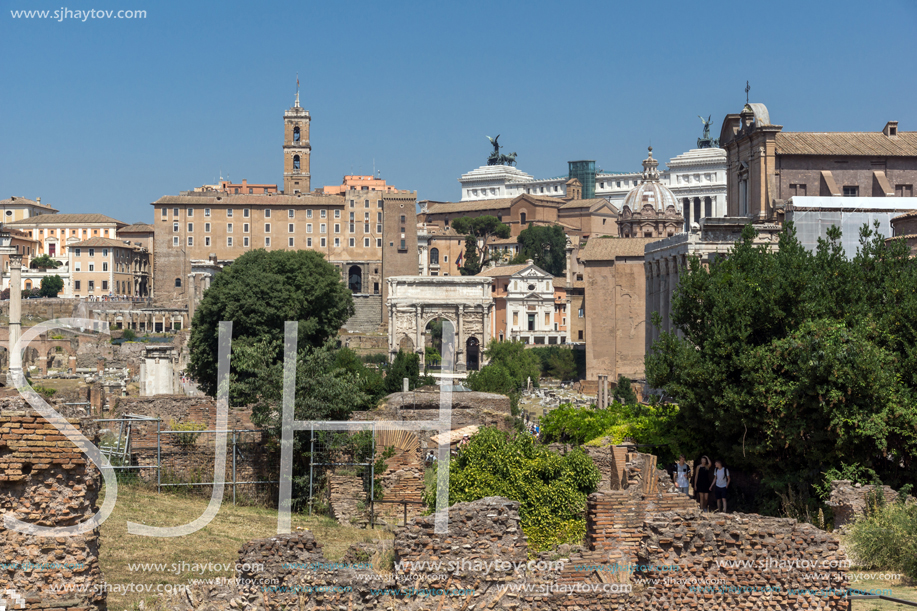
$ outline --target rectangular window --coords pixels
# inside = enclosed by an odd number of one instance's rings
[[[350,212],[349,220],[352,222],[354,222],[355,218],[355,214],[354,212]]]
[[[89,280],[88,283],[88,290],[90,291],[94,291],[94,280]]]
[[[90,262],[88,265],[88,271],[91,272],[95,271],[94,267],[94,263]]]
[[[320,211],[320,218],[326,218],[327,211],[323,209],[323,210]]]
[[[177,236],[173,236],[173,246],[178,246],[179,244],[179,237]]]
[[[313,216],[313,211],[310,209],[306,210],[307,218],[312,218]]]
[[[370,247],[370,238],[364,238],[364,247],[366,248]]]
[[[335,225],[334,223],[334,233],[338,234],[339,232],[340,234],[340,224],[336,223]]]
[[[109,252],[107,248],[106,248],[104,249],[103,250],[103,255],[104,257],[108,257]]]
[[[204,216],[207,217],[211,216],[211,209],[209,208],[205,208],[204,211]]]
[[[248,223],[244,223],[243,226],[243,233],[249,233],[249,225]]]
[[[288,246],[292,248],[293,246],[294,248],[294,239],[295,238],[292,237],[288,238]]]
[[[249,218],[250,214],[250,209],[246,209],[243,209],[243,217],[245,218]]]
[[[582,307],[581,306],[578,310],[578,317],[580,318],[584,318],[584,308]]]
[[[233,231],[233,225],[232,223],[228,223],[227,226],[227,233],[232,233]]]
[[[370,225],[367,223],[365,223],[364,226],[364,233],[366,234],[370,233]]]
[[[326,238],[322,237],[324,238],[321,238],[321,247],[326,247]]]
[[[187,239],[187,245],[189,246],[193,246],[193,238],[192,236],[188,236]]]
[[[190,218],[193,216],[193,210],[192,208],[188,208],[186,211],[187,217]]]
[[[380,213],[379,211],[377,214],[377,223],[382,223],[383,220],[381,211]]]
[[[228,247],[232,247],[233,245],[233,238],[231,237],[227,237],[227,245]]]
[[[193,232],[193,223],[188,223],[187,226],[187,231],[189,232]]]
[[[350,202],[350,207],[353,208],[354,208],[355,202],[355,200],[351,199]]]
[[[265,245],[266,247],[270,247],[271,243],[271,241],[270,237],[266,237],[265,240]]]
[[[324,234],[327,233],[327,227],[325,223],[321,223],[323,224],[320,224],[320,233]]]
[[[383,202],[382,200],[378,200],[377,203],[377,208],[383,208]]]
[[[382,226],[381,224],[377,224],[376,227],[376,232],[377,234],[381,234],[382,232]]]
[[[294,209],[288,209],[288,218],[294,218]]]
[[[349,226],[349,231],[350,233],[354,233],[355,231],[355,225],[354,223],[350,223]]]
[[[338,219],[341,218],[341,211],[339,210],[335,210],[334,213],[334,218]]]
[[[307,246],[311,248],[312,246],[312,238],[307,238]]]
[[[265,209],[264,212],[264,217],[267,218],[271,218],[271,210],[269,209]]]
[[[179,230],[179,224],[178,222],[174,222],[173,225],[173,232],[178,232]]]
[[[243,239],[243,245],[244,247],[248,247],[249,245],[249,238],[248,236],[244,236]]]
[[[76,272],[80,272],[81,270],[81,263],[79,262],[75,262],[74,267],[74,271]]]
[[[161,216],[163,217],[167,217],[168,215],[168,211],[166,208],[162,208],[161,211]]]
[[[858,186],[843,186],[843,196],[848,197],[857,197],[859,193],[858,192]]]
[[[102,283],[102,290],[108,290],[108,282],[107,280],[103,280]]]
[[[208,248],[211,244],[211,239],[208,235],[206,238],[205,236],[205,246],[208,246]]]
[[[306,226],[306,233],[312,233],[312,225],[311,223],[307,223]]]
[[[399,250],[403,250],[402,251],[406,250],[406,242],[403,238],[401,241],[400,239],[400,245]]]
[[[227,217],[232,217],[233,215],[233,209],[227,209]]]
[[[294,225],[295,224],[292,223],[288,224],[288,233],[294,233]]]
[[[74,255],[76,256],[80,256],[81,254],[81,249],[79,248],[75,248],[74,251]]]
[[[265,233],[270,233],[271,231],[271,224],[269,223],[265,223],[265,230],[264,228]]]
[[[339,247],[340,245],[340,238],[334,238],[334,245],[335,247]]]
[[[76,280],[75,282],[74,280],[74,286],[75,290],[80,290],[81,288],[81,282],[80,280]]]
[[[370,213],[369,212],[365,212],[364,215],[364,222],[369,222],[370,217]]]
[[[381,238],[377,238],[376,242],[377,248],[381,248],[382,246],[382,240]]]
[[[173,211],[173,217],[178,217],[179,215],[179,210],[178,208],[174,208]]]
[[[92,257],[94,256],[94,250],[95,249],[91,248],[89,250],[89,256]]]
[[[209,223],[205,223],[205,232],[209,233],[211,230],[211,224]]]
[[[365,208],[369,208],[370,206],[370,201],[367,199],[368,200],[364,200],[364,206]]]
[[[355,239],[353,238],[349,238],[349,246],[351,247],[355,247]]]

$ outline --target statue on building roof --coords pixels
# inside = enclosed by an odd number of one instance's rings
[[[704,125],[703,136],[697,140],[697,148],[701,149],[708,148],[715,148],[719,147],[719,143],[718,139],[712,139],[710,136],[710,128],[712,115],[708,116],[708,120],[704,120],[702,116],[698,115]]]
[[[502,146],[498,144],[499,135],[494,138],[487,136],[488,139],[494,148],[493,152],[489,155],[487,165],[506,165],[515,166],[517,153],[514,152],[510,155],[504,155],[499,152]]]

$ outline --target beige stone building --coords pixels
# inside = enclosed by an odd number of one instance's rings
[[[120,228],[127,226],[127,224],[102,214],[89,213],[87,214],[45,214],[33,216],[9,223],[8,227],[29,232],[38,243],[38,255],[45,254],[62,262],[67,262],[68,249],[71,244],[95,237],[115,239]]]
[[[59,211],[46,204],[42,204],[40,196],[36,200],[15,196],[0,201],[0,223],[9,223],[44,214],[54,214]]]
[[[749,217],[756,221],[782,221],[787,201],[794,196],[911,197],[915,195],[914,186],[917,182],[917,132],[900,132],[897,121],[889,121],[880,132],[783,132],[783,126],[773,124],[765,104],[749,103],[737,114],[729,114],[723,120],[719,144],[727,152],[727,185],[728,217]]]
[[[492,267],[481,272],[476,276],[492,278],[491,295],[494,301],[494,307],[488,332],[490,336],[500,341],[506,340],[517,341],[533,345],[547,345],[566,344],[568,339],[566,302],[564,286],[555,284],[553,275],[535,265],[531,259],[522,264]]]
[[[393,275],[412,275],[417,273],[416,192],[365,188],[359,180],[338,195],[309,192],[310,114],[300,107],[297,94],[296,104],[284,114],[284,193],[241,194],[210,191],[188,191],[176,196],[165,196],[153,203],[154,222],[153,257],[155,268],[154,298],[157,304],[170,307],[190,307],[189,316],[213,277],[223,267],[250,250],[315,250],[340,270],[342,279],[354,294],[357,313],[344,327],[351,331],[376,331],[388,318],[384,304],[387,291],[386,278]]]
[[[72,296],[78,298],[100,299],[113,298],[142,298],[148,296],[150,283],[149,251],[142,247],[128,244],[120,240],[95,237],[71,244],[68,250],[68,266],[71,271]]]
[[[584,286],[586,380],[597,380],[599,375],[607,375],[613,382],[620,374],[636,380],[644,377],[645,336],[647,323],[645,302],[646,296],[646,282],[644,266],[644,248],[656,238],[605,238],[592,238],[579,253],[585,276]]]

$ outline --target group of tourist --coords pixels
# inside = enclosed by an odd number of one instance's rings
[[[709,459],[706,455],[700,458],[696,469],[692,472],[692,468],[686,461],[684,455],[680,455],[678,461],[672,470],[672,478],[679,491],[690,496],[690,487],[694,488],[694,494],[700,505],[701,511],[708,512],[711,498],[716,500],[716,511],[727,512],[727,494],[731,481],[731,475],[722,460],[716,460],[712,466]]]
[[[527,431],[531,434],[538,440],[540,433],[540,426],[534,422],[530,422],[527,426]]]

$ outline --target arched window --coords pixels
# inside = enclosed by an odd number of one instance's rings
[[[300,156],[298,155],[294,155],[293,160],[293,169],[296,170],[300,170]]]
[[[525,223],[526,225],[526,214],[525,212],[521,212],[520,215],[520,223],[524,225]]]
[[[178,288],[182,287],[182,282],[181,278],[177,278],[179,277],[175,278],[175,287]]]
[[[294,127],[293,136],[293,141],[295,142],[299,142],[300,140],[300,129],[298,126]]]
[[[430,265],[439,265],[439,252],[437,248],[432,248],[430,251]]]

